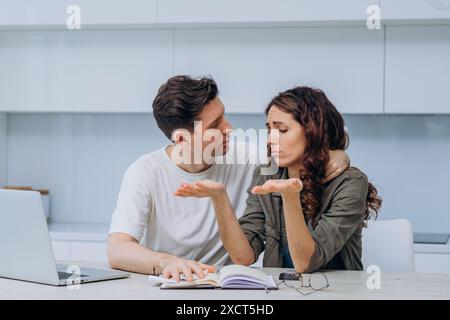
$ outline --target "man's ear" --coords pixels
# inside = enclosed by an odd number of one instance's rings
[[[176,144],[183,143],[191,141],[191,133],[186,129],[177,129],[173,131],[172,136],[172,142]]]
[[[192,164],[191,153],[191,143],[190,145],[191,138],[191,134],[188,130],[184,129],[175,129],[172,134],[171,139],[174,144],[173,150],[171,155],[171,159],[177,164]]]

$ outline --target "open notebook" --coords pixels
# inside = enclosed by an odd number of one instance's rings
[[[217,273],[209,273],[202,279],[198,279],[190,282],[183,280],[177,283],[163,283],[160,288],[163,289],[183,289],[210,288],[233,289],[278,289],[277,285],[272,277],[259,270],[240,265],[230,265],[222,268]]]

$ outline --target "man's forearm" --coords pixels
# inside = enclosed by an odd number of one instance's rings
[[[108,252],[109,262],[111,267],[117,269],[125,270],[130,272],[146,274],[158,274],[162,273],[163,265],[164,261],[173,257],[171,255],[150,250],[136,242],[130,241],[122,241],[113,239],[109,239],[108,246]]]

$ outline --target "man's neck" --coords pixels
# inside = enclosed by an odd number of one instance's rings
[[[207,164],[201,163],[203,164],[176,164],[179,168],[186,172],[191,173],[199,173],[205,171],[212,166],[210,165],[212,164]],[[165,148],[165,150],[169,157],[170,158],[172,159],[172,155],[173,145],[170,145]]]

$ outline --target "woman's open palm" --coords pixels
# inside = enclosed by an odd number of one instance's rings
[[[254,194],[264,194],[276,192],[281,194],[288,193],[298,193],[303,189],[303,185],[300,179],[294,178],[288,179],[278,179],[268,180],[262,185],[253,187],[251,192]]]

